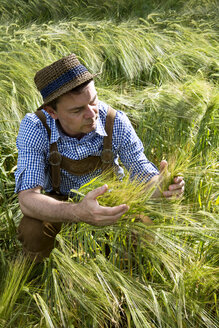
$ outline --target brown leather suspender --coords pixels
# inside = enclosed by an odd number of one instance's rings
[[[113,162],[114,158],[112,150],[112,138],[114,121],[116,114],[116,110],[110,107],[109,106],[106,119],[105,128],[107,134],[104,138],[103,145],[103,150],[101,156],[90,156],[81,160],[74,160],[64,156],[58,152],[57,142],[50,144],[50,151],[49,162],[51,166],[51,176],[53,189],[56,193],[60,193],[60,169],[63,169],[72,174],[80,176],[86,174],[90,173],[99,168],[105,170],[113,166]],[[47,131],[50,140],[51,135],[51,131],[49,127],[46,122],[46,117],[44,113],[40,110],[35,113],[41,121]]]

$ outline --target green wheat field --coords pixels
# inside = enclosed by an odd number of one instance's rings
[[[219,254],[218,239],[219,171],[218,156],[219,96],[218,92],[219,60],[218,26],[219,18],[219,2],[214,0],[27,0],[0,0],[0,7],[0,328],[7,328],[155,328],[219,328]],[[14,173],[17,159],[16,138],[21,120],[27,112],[34,112],[41,103],[40,97],[34,86],[33,78],[37,70],[72,52],[76,53],[82,62],[93,73],[100,73],[96,78],[96,86],[100,99],[127,113],[145,147],[145,155],[159,167],[160,160],[167,159],[172,177],[182,173],[186,183],[186,190],[182,199],[168,200],[152,200],[141,185],[129,182],[128,175],[121,183],[106,174],[97,178],[77,191],[82,197],[90,190],[107,182],[110,190],[98,200],[102,205],[112,205],[127,203],[131,209],[113,226],[98,228],[84,224],[65,225],[57,238],[57,246],[43,264],[35,267],[23,257],[20,243],[16,240],[16,230],[22,216],[14,190]],[[143,214],[154,220],[152,225],[143,224],[138,218]]]

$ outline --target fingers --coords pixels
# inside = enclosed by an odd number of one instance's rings
[[[83,221],[92,225],[99,226],[104,226],[114,224],[129,208],[127,205],[123,204],[123,205],[116,206],[111,208],[112,207],[108,207],[98,206],[98,207],[94,212],[93,210],[93,214],[92,218]]]
[[[166,160],[162,160],[160,164],[160,173],[164,171],[165,170],[167,170],[168,166],[168,162]]]
[[[122,204],[122,205],[111,207],[109,207],[99,206],[99,210],[103,216],[109,216],[120,215],[120,216],[124,214],[125,212],[129,210],[129,206],[125,204]]]
[[[88,193],[85,197],[81,202],[77,204],[77,211],[76,216],[82,221],[80,222],[85,222],[92,225],[99,226],[103,226],[113,224],[127,211],[129,210],[129,206],[125,204],[119,205],[120,206],[108,207],[100,206],[96,198],[106,192],[108,187],[109,186],[105,185],[98,188]]]
[[[99,226],[104,226],[113,224],[117,222],[117,220],[130,208],[126,205],[119,205],[121,206],[117,206],[114,208],[102,208],[105,210],[100,213],[102,214],[97,215],[95,219],[93,219],[92,225]],[[115,213],[112,215],[110,215],[110,213]],[[110,211],[113,210],[112,212]]]
[[[89,192],[86,196],[87,198],[95,200],[98,196],[102,195],[106,192],[108,188],[107,184],[104,185],[93,190]]]
[[[181,189],[183,188],[185,184],[184,180],[177,180],[175,181],[180,181],[174,184],[170,185],[168,189],[171,191]]]
[[[168,189],[169,189],[168,191],[164,191],[163,193],[164,197],[168,198],[170,197],[174,197],[181,196],[184,192],[185,184],[185,180],[184,182],[183,177],[175,177],[174,180],[174,184],[170,185]]]
[[[174,178],[174,183],[176,184],[182,181],[185,181],[182,179],[185,179],[181,176],[178,176]]]
[[[182,196],[182,195],[184,192],[184,187],[181,189],[179,189],[171,191],[164,191],[163,193],[164,197],[168,198],[173,197],[177,197]]]

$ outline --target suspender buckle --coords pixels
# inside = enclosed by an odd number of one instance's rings
[[[59,166],[61,164],[62,160],[62,155],[57,151],[52,151],[51,153],[50,151],[49,161],[50,165],[55,166]]]
[[[102,163],[107,164],[113,163],[114,159],[114,155],[111,149],[104,149],[101,154],[101,159]]]

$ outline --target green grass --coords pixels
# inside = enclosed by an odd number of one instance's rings
[[[203,0],[175,1],[170,0],[136,1],[78,1],[42,1],[2,0],[0,6],[0,221],[0,327],[32,328],[37,327],[115,327],[216,328],[219,324],[218,301],[219,277],[218,266],[218,207],[219,203],[218,128],[219,124],[218,111],[219,106],[218,91],[218,1]],[[102,72],[95,80],[99,97],[112,106],[127,113],[144,145],[146,156],[158,166],[162,159],[168,159],[171,176],[183,173],[186,183],[186,190],[183,199],[170,201],[164,199],[152,201],[139,184],[129,183],[128,176],[121,183],[104,175],[78,190],[83,194],[106,182],[111,191],[99,199],[100,204],[110,206],[126,202],[130,205],[130,211],[114,226],[98,228],[83,224],[65,226],[57,237],[59,245],[41,267],[33,267],[21,256],[21,246],[16,237],[16,228],[21,217],[17,199],[14,193],[14,173],[17,158],[16,137],[22,117],[28,112],[34,112],[42,101],[34,86],[33,77],[38,69],[74,51],[93,73]],[[153,219],[153,225],[148,226],[138,220],[142,214]]]

